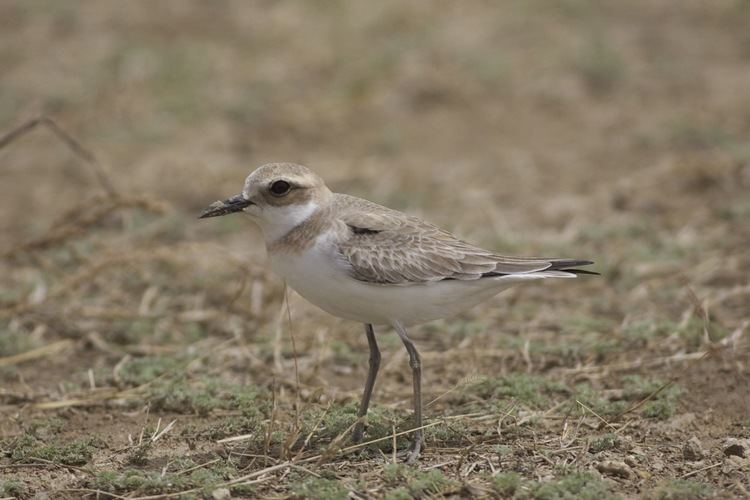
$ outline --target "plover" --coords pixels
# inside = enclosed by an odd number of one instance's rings
[[[394,328],[408,352],[413,381],[414,430],[406,461],[412,462],[419,456],[422,445],[421,363],[417,349],[407,334],[406,327],[440,318],[449,317],[474,306],[515,284],[546,278],[573,278],[580,274],[596,274],[576,268],[593,263],[589,260],[509,257],[464,242],[448,232],[420,219],[356,197],[332,192],[318,175],[304,166],[288,163],[274,163],[261,166],[246,178],[242,192],[226,200],[213,203],[199,217],[206,218],[241,212],[250,217],[262,230],[272,269],[284,278],[287,284],[310,302],[333,315],[363,323],[370,351],[368,373],[352,437],[354,442],[362,441],[365,425],[365,419],[380,363],[380,353],[372,325],[386,325]]]

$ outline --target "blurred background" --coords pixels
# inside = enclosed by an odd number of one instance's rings
[[[623,388],[616,367],[685,388],[672,413],[696,412],[705,430],[704,446],[749,430],[736,424],[749,414],[746,331],[750,307],[750,2],[737,0],[596,2],[587,0],[486,2],[79,1],[28,0],[0,2],[0,135],[43,115],[95,156],[105,179],[43,123],[0,148],[0,369],[5,439],[28,432],[23,422],[52,405],[69,424],[70,438],[100,428],[122,446],[144,420],[112,409],[152,403],[152,409],[192,422],[196,403],[168,405],[143,385],[157,376],[168,380],[177,371],[188,389],[212,377],[276,392],[277,418],[288,423],[295,407],[357,400],[368,356],[361,326],[329,317],[290,292],[294,346],[282,317],[283,283],[268,272],[260,233],[240,216],[197,221],[203,206],[238,192],[247,173],[265,162],[287,161],[305,164],[321,175],[330,187],[426,218],[467,240],[506,254],[591,258],[603,277],[517,288],[455,319],[415,328],[414,336],[424,353],[429,400],[470,378],[522,372],[543,380],[562,379],[570,387],[583,380],[595,391]],[[375,397],[380,403],[408,415],[410,387],[405,357],[394,335],[380,333],[386,362]],[[625,482],[631,492],[687,472],[663,449],[666,466],[647,480],[635,473]],[[734,473],[714,469],[695,477],[716,485]],[[444,397],[429,413],[446,415],[460,403]],[[660,428],[658,436],[679,440],[686,429]],[[161,451],[168,454],[183,445],[177,439]],[[715,354],[693,366],[707,349]],[[650,354],[657,362],[639,364]]]

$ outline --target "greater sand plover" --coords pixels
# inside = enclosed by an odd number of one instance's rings
[[[408,352],[413,382],[414,433],[406,461],[412,462],[418,457],[422,446],[421,365],[419,354],[405,327],[451,316],[474,306],[515,284],[546,278],[574,278],[578,274],[595,274],[575,268],[591,264],[589,260],[509,257],[466,243],[450,233],[420,219],[356,197],[331,192],[320,177],[304,166],[287,163],[275,163],[261,166],[247,177],[241,194],[213,203],[199,217],[206,218],[241,212],[249,216],[262,230],[272,269],[284,278],[287,284],[310,302],[333,315],[363,323],[370,351],[369,369],[353,435],[355,443],[363,439],[365,418],[380,363],[380,354],[372,325],[387,325],[394,328]]]

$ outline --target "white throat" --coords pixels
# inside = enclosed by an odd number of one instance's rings
[[[273,206],[264,207],[263,211],[256,220],[263,232],[267,244],[275,242],[287,235],[290,231],[305,221],[317,211],[319,205],[311,200],[306,203],[301,205]]]

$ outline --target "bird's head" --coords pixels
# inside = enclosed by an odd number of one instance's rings
[[[286,163],[273,163],[261,166],[251,173],[246,179],[241,193],[225,200],[213,203],[201,213],[200,218],[206,218],[226,215],[231,213],[242,212],[255,221],[262,229],[268,241],[272,241],[279,238],[304,221],[319,209],[330,203],[332,194],[320,177],[309,169],[301,165]]]

